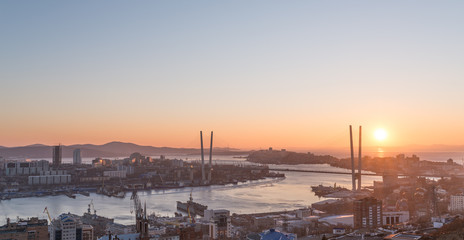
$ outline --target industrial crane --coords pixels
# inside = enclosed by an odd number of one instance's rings
[[[49,212],[47,207],[45,207],[43,213],[47,213],[49,221],[50,221],[51,224],[52,220],[52,219]]]

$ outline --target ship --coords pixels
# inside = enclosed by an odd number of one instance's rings
[[[76,194],[75,196],[72,192],[66,192],[65,195],[69,197],[70,198],[76,199],[74,198],[76,198]]]
[[[192,193],[190,193],[190,197],[188,201],[186,202],[177,201],[177,210],[187,213],[190,215],[197,215],[204,216],[204,212],[207,208],[207,206],[194,202],[192,197]]]
[[[344,191],[349,191],[348,189],[338,186],[337,187],[335,183],[333,187],[331,186],[324,186],[321,184],[317,186],[311,186],[312,190],[315,194],[317,196],[323,196],[337,192]]]

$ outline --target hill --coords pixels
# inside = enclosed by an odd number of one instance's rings
[[[73,151],[76,149],[81,149],[83,157],[118,157],[129,156],[131,153],[138,152],[146,156],[150,156],[174,154],[189,155],[200,154],[200,149],[190,148],[152,147],[154,146],[143,146],[132,143],[116,142],[112,142],[101,145],[87,144],[79,144],[66,146],[62,144],[62,157],[72,157]],[[17,147],[4,147],[0,148],[0,156],[7,158],[52,158],[52,146],[50,146],[39,144],[34,144],[32,145]],[[214,148],[213,150],[214,154],[219,154],[223,155],[232,154],[245,154],[248,152],[239,151],[236,149],[232,149]],[[205,149],[205,153],[209,153],[209,149]]]

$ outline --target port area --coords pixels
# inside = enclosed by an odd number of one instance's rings
[[[285,178],[285,174],[269,170],[269,166],[263,165],[217,164],[211,165],[202,163],[198,161],[185,161],[177,159],[165,159],[162,155],[158,160],[135,153],[128,158],[113,160],[97,158],[90,164],[73,165],[69,164],[62,164],[53,170],[70,176],[70,181],[54,183],[31,182],[31,175],[0,176],[3,183],[0,187],[0,200],[8,200],[14,198],[36,197],[60,195],[65,195],[74,199],[78,194],[88,196],[92,192],[112,197],[124,198],[127,192],[135,190],[146,190],[171,189],[189,187],[201,187],[215,185],[237,184],[249,181],[271,178]]]

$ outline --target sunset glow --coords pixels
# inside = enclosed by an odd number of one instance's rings
[[[0,146],[21,146],[39,143],[51,145],[88,143],[101,144],[113,141],[131,142],[144,145],[182,147],[198,147],[198,130],[214,130],[218,137],[216,146],[251,149],[280,148],[293,149],[340,148],[347,147],[347,125],[359,122],[366,130],[363,145],[377,145],[380,140],[384,145],[435,144],[464,145],[462,90],[464,86],[462,64],[464,33],[455,27],[463,18],[461,8],[430,2],[418,5],[413,2],[395,2],[367,2],[355,8],[350,1],[337,3],[304,1],[293,4],[267,3],[265,9],[260,2],[222,2],[212,5],[202,2],[183,2],[181,6],[168,2],[151,1],[141,5],[118,1],[110,12],[104,2],[93,2],[86,4],[61,3],[44,7],[42,3],[32,2],[26,5],[11,1],[1,2],[0,19],[9,23],[3,27],[2,50],[0,69],[1,89],[0,106],[2,110]],[[387,123],[396,134],[378,133],[379,137],[372,135],[379,123]],[[436,12],[437,5],[444,11]]]
[[[377,129],[376,131],[375,129],[374,135],[376,140],[381,141],[385,140],[386,139],[388,134],[387,134],[386,130],[382,129]]]

